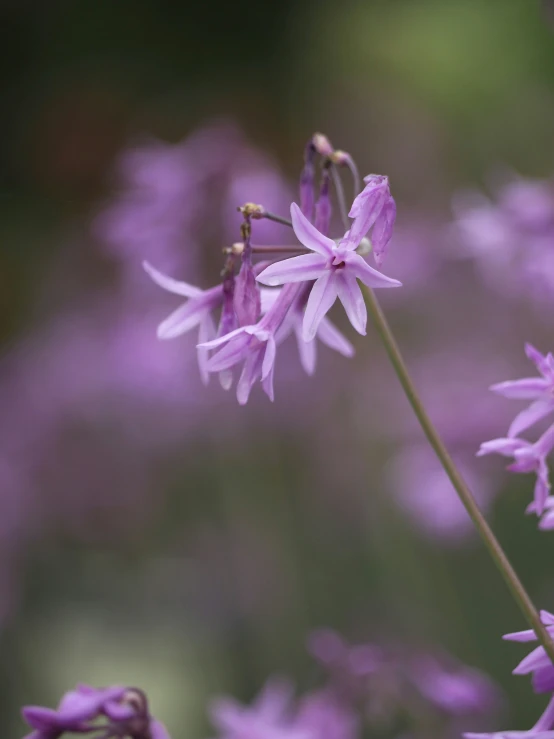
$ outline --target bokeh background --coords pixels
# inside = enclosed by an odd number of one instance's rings
[[[158,343],[155,327],[176,304],[142,273],[142,260],[206,288],[218,280],[222,247],[239,238],[237,206],[249,199],[283,213],[296,193],[304,143],[317,130],[354,155],[362,172],[388,173],[399,208],[398,226],[385,271],[406,285],[382,300],[432,415],[467,475],[509,555],[540,607],[554,609],[551,535],[522,513],[531,495],[532,479],[509,477],[499,459],[474,460],[480,441],[503,435],[518,406],[488,393],[490,383],[527,374],[523,341],[551,350],[554,295],[554,232],[546,229],[532,249],[508,218],[543,206],[551,224],[554,202],[548,181],[554,169],[554,11],[534,0],[375,0],[179,3],[157,0],[3,1],[0,11],[0,338],[0,734],[16,737],[25,733],[18,711],[22,703],[54,704],[75,682],[140,684],[175,738],[211,736],[206,709],[212,695],[228,693],[248,702],[270,674],[288,674],[302,690],[315,684],[317,671],[304,645],[313,629],[332,626],[349,639],[413,651],[447,652],[496,679],[506,696],[495,726],[525,728],[533,723],[545,699],[533,695],[526,679],[509,677],[522,649],[501,643],[501,634],[523,627],[523,620],[424,443],[373,331],[355,337],[338,309],[335,317],[357,346],[353,361],[321,350],[316,377],[305,377],[291,346],[279,358],[274,406],[257,389],[244,409],[214,381],[204,389],[195,366],[194,336]],[[477,189],[497,202],[515,181],[517,202],[500,223],[503,238],[489,236],[498,224],[470,218]],[[279,228],[258,238],[291,238]]]

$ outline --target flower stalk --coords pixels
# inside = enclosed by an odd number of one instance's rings
[[[476,528],[493,560],[500,571],[513,597],[553,663],[554,663],[554,644],[541,620],[538,612],[500,544],[482,513],[471,491],[463,479],[426,411],[412,380],[393,333],[374,293],[370,288],[362,285],[368,309],[400,383],[416,417],[429,443],[433,449]]]

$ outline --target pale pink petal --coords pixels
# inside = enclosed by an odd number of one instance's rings
[[[319,254],[305,254],[276,262],[270,265],[258,275],[257,280],[263,284],[270,286],[275,286],[286,283],[308,281],[318,279],[326,270],[326,262]]]
[[[156,284],[168,291],[175,294],[190,298],[198,297],[203,291],[199,288],[182,281],[178,281],[162,273],[156,269],[146,261],[143,262],[143,267]]]
[[[208,312],[200,323],[198,337],[198,342],[200,343],[210,341],[216,334],[216,328],[211,316]],[[197,355],[198,363],[201,379],[204,385],[208,385],[209,381],[209,373],[207,365],[209,356],[209,349],[199,346],[197,349]]]
[[[276,345],[275,338],[271,334],[267,340],[264,354],[262,367],[261,374],[262,380],[266,379],[273,367],[275,362],[276,354]]]
[[[514,455],[516,451],[531,445],[529,443],[519,439],[505,438],[499,438],[482,443],[477,455],[478,456],[482,456],[487,454],[496,453],[509,457]]]
[[[237,399],[240,405],[245,405],[248,401],[251,390],[256,380],[260,377],[263,359],[263,353],[259,349],[258,351],[250,352],[247,357],[241,374],[237,384]]]
[[[306,306],[303,323],[303,337],[305,341],[311,341],[316,335],[320,322],[333,305],[337,297],[337,289],[335,277],[336,273],[331,271],[326,271],[315,283],[310,293]]]
[[[157,331],[157,337],[162,340],[172,339],[184,334],[200,324],[204,317],[209,311],[203,306],[199,307],[197,300],[190,300],[182,305],[173,312],[163,321],[159,325]]]
[[[331,321],[325,316],[320,323],[317,334],[317,338],[328,347],[338,352],[346,357],[352,357],[355,352],[354,347]]]
[[[550,369],[548,359],[532,345],[529,343],[525,343],[525,351],[526,355],[535,365],[540,373],[544,375],[550,375]]]
[[[517,399],[535,399],[544,395],[550,389],[550,383],[543,378],[537,377],[531,378],[523,378],[518,380],[501,382],[490,386],[490,390],[508,398]]]
[[[274,401],[274,378],[275,364],[272,364],[270,370],[268,374],[262,382],[262,388],[272,403]]]
[[[553,450],[554,446],[554,424],[552,424],[541,436],[534,445],[536,452],[539,457],[546,457]]]
[[[517,436],[527,429],[552,412],[554,412],[554,400],[537,400],[524,410],[517,414],[509,428],[508,436],[513,437]]]
[[[207,342],[203,342],[201,346],[209,349],[216,348],[221,345],[229,342],[230,340],[243,333],[247,333],[247,329],[252,327],[244,326],[246,327],[240,327],[222,336],[216,338]]]
[[[548,626],[553,625],[554,625],[554,614],[551,613],[543,609],[541,610],[540,611],[540,616],[542,623]]]
[[[503,635],[501,639],[508,641],[519,642],[524,643],[537,640],[536,633],[532,630],[523,630],[525,631],[514,632]]]
[[[358,254],[354,252],[348,252],[346,256],[346,268],[366,285],[372,288],[385,288],[400,287],[402,283],[397,280],[388,277],[368,265],[366,261]]]
[[[322,255],[326,258],[331,257],[333,253],[334,241],[321,233],[310,223],[296,203],[291,203],[291,217],[294,231],[299,241],[307,248]]]
[[[317,359],[317,355],[316,338],[308,342],[304,341],[302,333],[302,324],[296,324],[295,330],[300,362],[305,372],[310,376],[314,375]],[[320,326],[318,330],[318,336],[319,336],[322,324],[320,322]],[[322,322],[328,319],[323,318]]]
[[[249,346],[252,340],[249,335],[244,334],[234,339],[216,353],[208,360],[207,367],[210,372],[219,372],[230,368],[245,359],[249,353]]]
[[[527,655],[516,667],[511,673],[515,675],[524,675],[534,671],[534,670],[550,665],[550,660],[543,647],[539,646]]]
[[[366,335],[367,313],[366,306],[359,286],[355,276],[345,269],[336,272],[336,280],[338,296],[354,329],[362,335]]]

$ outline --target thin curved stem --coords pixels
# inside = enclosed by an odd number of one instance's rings
[[[292,221],[286,218],[270,212],[265,210],[258,215],[254,217],[259,218],[263,218],[288,226],[292,228]]]
[[[518,577],[509,560],[478,506],[471,491],[458,470],[426,411],[415,387],[389,324],[372,290],[362,285],[369,311],[402,387],[416,417],[430,444],[442,465],[460,499],[473,522],[491,556],[504,578],[513,597],[553,663],[554,663],[554,644],[541,621],[538,613],[525,588]]]

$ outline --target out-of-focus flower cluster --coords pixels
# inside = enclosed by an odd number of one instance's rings
[[[250,706],[243,706],[228,698],[213,701],[209,712],[221,739],[249,739],[253,737],[292,737],[296,739],[358,739],[363,731],[395,733],[408,729],[413,736],[427,736],[429,731],[438,736],[455,736],[456,732],[472,723],[472,717],[494,714],[502,705],[499,690],[490,679],[477,670],[468,668],[443,655],[419,654],[407,655],[406,650],[391,650],[369,644],[350,646],[336,633],[328,629],[313,633],[308,643],[309,651],[323,669],[325,684],[295,699],[291,682],[272,678]]]

